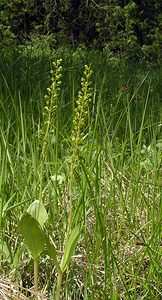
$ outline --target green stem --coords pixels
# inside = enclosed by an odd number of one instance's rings
[[[61,285],[62,283],[63,276],[63,272],[59,272],[58,275],[57,282],[56,295],[55,300],[60,300]]]
[[[38,300],[38,259],[34,259],[34,284],[35,296],[35,300]]]

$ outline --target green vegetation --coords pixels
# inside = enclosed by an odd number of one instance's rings
[[[154,0],[150,1],[146,0],[93,0],[89,1],[85,0],[63,0],[59,1],[43,0],[38,0],[34,1],[30,0],[12,0],[8,1],[4,0],[0,0],[0,46],[23,44],[31,45],[39,49],[47,46],[52,49],[64,46],[69,46],[74,47],[82,44],[94,49],[106,49],[116,54],[129,58],[137,60],[152,60],[157,64],[161,59],[162,33],[162,4],[161,0]]]
[[[0,259],[1,267],[0,298],[4,300],[7,293],[9,299],[16,299],[12,292],[13,286],[6,290],[8,279],[19,286],[17,299],[29,299],[34,296],[43,299],[111,299],[162,299],[161,276],[161,260],[162,182],[162,120],[161,91],[162,69],[130,63],[113,55],[106,49],[101,52],[88,51],[82,45],[75,50],[64,48],[49,52],[21,46],[16,48],[5,48],[0,53],[0,187]]]

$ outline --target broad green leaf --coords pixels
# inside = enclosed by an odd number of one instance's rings
[[[80,236],[81,230],[80,226],[79,225],[75,227],[72,231],[67,241],[66,242],[65,248],[61,264],[61,270],[63,273],[66,269],[69,263],[74,252]]]
[[[25,243],[29,252],[30,252],[34,260],[38,258],[41,252],[43,251],[45,244],[44,234],[40,225],[38,221],[34,218],[27,212],[22,216],[22,217],[19,223],[18,228],[18,232],[24,237]]]
[[[60,266],[57,258],[57,254],[56,249],[54,243],[51,242],[48,236],[45,235],[45,240],[47,248],[47,250],[50,256],[53,260],[54,262],[58,273],[61,272]]]
[[[48,215],[44,206],[39,200],[35,200],[29,207],[27,210],[28,213],[40,223],[41,227],[43,227],[48,218]]]

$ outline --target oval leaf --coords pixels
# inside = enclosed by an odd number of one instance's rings
[[[41,227],[43,227],[48,218],[48,215],[46,210],[44,206],[39,200],[35,200],[29,207],[27,210],[28,213],[40,223]]]
[[[22,217],[19,223],[18,228],[18,232],[24,237],[25,241],[25,243],[29,252],[30,252],[34,260],[38,258],[41,252],[43,251],[45,243],[44,236],[40,225],[38,221],[34,218],[27,212],[22,216]]]

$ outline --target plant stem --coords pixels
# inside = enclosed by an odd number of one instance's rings
[[[34,284],[35,296],[35,300],[38,300],[38,259],[34,259]]]
[[[55,300],[60,300],[60,295],[62,280],[63,276],[63,272],[59,272],[58,275],[57,281],[56,294]]]

